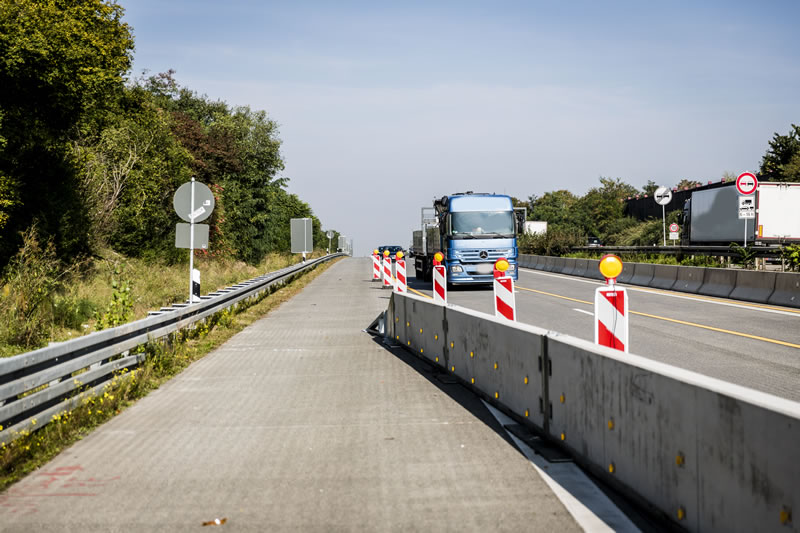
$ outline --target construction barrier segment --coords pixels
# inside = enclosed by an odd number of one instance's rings
[[[640,502],[656,509],[683,531],[799,531],[796,513],[800,506],[798,444],[800,440],[800,403],[741,387],[632,354],[610,349],[576,338],[450,304],[446,307],[412,294],[392,294],[385,316],[385,338],[426,360],[534,428],[593,473]]]

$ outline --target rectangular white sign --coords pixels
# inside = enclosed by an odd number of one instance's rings
[[[738,219],[755,219],[755,197],[751,196],[738,196]]]

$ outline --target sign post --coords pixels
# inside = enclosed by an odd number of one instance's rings
[[[663,246],[666,246],[666,233],[665,210],[665,206],[671,202],[672,196],[672,192],[669,188],[665,187],[660,187],[656,189],[654,194],[654,198],[657,203],[662,206],[663,239]]]
[[[758,181],[755,175],[750,172],[744,172],[737,177],[736,184],[736,188],[740,195],[739,202],[739,218],[744,220],[744,247],[747,247],[747,233],[748,219],[755,218],[755,208],[754,203],[751,198],[749,203],[742,200],[755,193],[758,187]],[[745,208],[743,214],[743,207]]]
[[[190,252],[189,279],[189,304],[200,301],[199,297],[195,299],[193,295],[194,282],[193,277],[193,253],[195,248],[208,249],[208,225],[195,223],[206,219],[210,216],[214,208],[215,202],[213,194],[206,185],[196,182],[193,176],[190,182],[182,184],[175,193],[173,199],[173,207],[180,218],[188,222],[188,241],[186,237],[187,229],[185,224],[177,224],[176,229],[176,247],[183,248],[189,248]],[[198,273],[198,285],[199,283],[199,271]]]

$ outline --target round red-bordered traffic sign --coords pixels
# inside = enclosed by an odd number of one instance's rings
[[[756,177],[753,173],[748,172],[744,172],[737,177],[736,183],[736,187],[739,193],[743,195],[749,195],[753,194],[756,190],[758,186],[758,181]]]
[[[669,231],[674,233],[679,231],[679,225],[676,223],[672,223],[669,227]]]

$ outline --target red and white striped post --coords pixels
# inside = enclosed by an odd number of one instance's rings
[[[441,252],[437,252],[434,256],[433,263],[433,289],[434,303],[445,305],[447,304],[447,281],[446,266],[441,264],[444,257]]]
[[[617,256],[607,255],[601,259],[599,268],[607,282],[607,286],[597,288],[595,296],[595,320],[594,329],[595,343],[604,346],[610,347],[627,353],[629,349],[628,306],[628,300],[625,288],[615,286],[615,279],[622,271],[622,262]]]
[[[407,293],[406,266],[406,262],[401,251],[396,254],[396,271],[394,288],[394,292],[401,293]]]
[[[373,268],[373,272],[372,281],[380,280],[381,276],[381,270],[380,261],[377,248],[375,249],[372,256]]]
[[[505,259],[498,259],[494,266],[494,277],[493,284],[496,316],[512,321],[516,320],[514,285],[513,278],[505,276],[505,272],[509,267],[509,262]]]
[[[390,256],[388,250],[384,251],[383,268],[383,288],[389,287],[393,287],[392,265]]]

